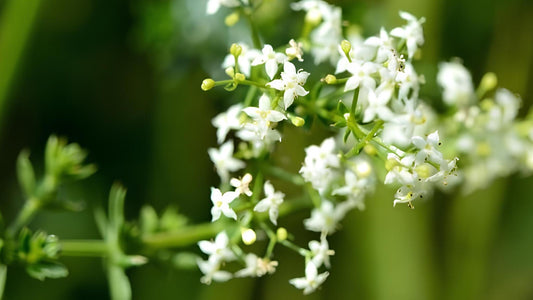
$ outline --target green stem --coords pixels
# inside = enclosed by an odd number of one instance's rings
[[[96,257],[104,257],[109,255],[108,246],[104,240],[65,240],[61,242],[61,256],[73,256]]]
[[[288,248],[296,252],[305,257],[309,255],[310,253],[310,251],[306,249],[302,248],[287,240],[282,240],[284,241],[278,241],[279,243]]]
[[[5,288],[5,284],[7,276],[7,266],[3,264],[0,264],[0,299],[4,298],[3,297],[4,292]]]
[[[29,223],[36,213],[41,208],[42,204],[40,200],[36,198],[29,198],[25,203],[23,207],[12,224],[8,227],[7,231],[7,235],[12,237],[24,226]]]
[[[249,25],[252,37],[252,40],[255,48],[258,49],[262,49],[262,45],[257,28],[254,23],[252,18],[252,14],[251,11],[245,11],[245,15]]]
[[[173,232],[161,233],[146,236],[142,238],[142,242],[148,247],[157,249],[164,248],[170,248],[181,247],[191,245],[203,239],[209,238],[214,236],[218,233],[226,228],[228,224],[223,222],[216,222],[214,223],[207,223],[196,225],[188,226],[178,231]]]
[[[10,0],[5,2],[0,20],[0,99],[0,119],[2,109],[5,105],[9,90],[15,77],[16,70],[20,63],[21,58],[32,31],[32,28],[37,16],[42,0]]]
[[[267,174],[283,180],[291,183],[298,186],[302,186],[306,183],[300,175],[291,173],[281,168],[268,164],[265,163],[260,165],[260,169]]]

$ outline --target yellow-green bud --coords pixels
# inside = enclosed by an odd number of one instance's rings
[[[250,229],[243,229],[245,228],[241,229],[241,236],[242,240],[245,245],[250,245],[256,242],[256,234],[254,230]]]
[[[236,73],[234,78],[236,79],[234,80],[240,81],[244,81],[246,78],[244,74],[240,73]]]
[[[422,164],[418,166],[415,169],[416,172],[420,178],[425,179],[431,176],[432,170],[432,168],[427,164]]]
[[[347,56],[349,56],[349,52],[350,52],[352,47],[350,42],[347,40],[343,40],[341,43],[341,48],[346,55]]]
[[[370,144],[366,144],[363,149],[364,152],[370,156],[375,156],[377,154],[377,150],[374,146]]]
[[[497,76],[492,72],[487,72],[482,78],[480,84],[479,89],[484,92],[484,93],[493,89],[497,87],[498,81]]]
[[[385,163],[385,167],[387,171],[389,171],[393,169],[394,167],[398,166],[398,161],[394,159],[388,159]]]
[[[227,67],[225,70],[225,72],[228,76],[233,78],[235,74],[235,72],[233,67]]]
[[[319,24],[322,20],[322,14],[319,9],[312,9],[308,11],[305,17],[305,21],[313,26],[315,26]]]
[[[239,21],[240,17],[240,15],[238,11],[235,12],[229,15],[225,18],[225,23],[228,27],[232,27],[234,25]]]
[[[305,120],[303,118],[290,114],[288,116],[292,124],[298,127],[300,127],[304,125],[305,124]]]
[[[277,229],[276,236],[278,241],[282,241],[286,240],[288,235],[287,231],[284,227],[280,227]]]
[[[209,78],[205,79],[204,79],[201,85],[201,88],[203,91],[207,91],[211,89],[215,86],[215,81],[213,79]]]
[[[334,84],[338,81],[337,80],[336,76],[332,75],[333,74],[329,74],[324,78],[324,82],[326,82],[326,84]]]
[[[239,45],[235,43],[231,45],[230,50],[230,54],[236,57],[240,56],[242,52],[242,47]]]

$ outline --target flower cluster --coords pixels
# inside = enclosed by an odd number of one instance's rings
[[[328,237],[339,229],[339,224],[351,209],[365,209],[365,199],[381,183],[395,187],[396,193],[391,195],[392,205],[405,204],[412,209],[415,201],[430,197],[435,189],[447,190],[462,182],[465,192],[481,188],[496,178],[517,170],[533,171],[533,119],[518,121],[519,98],[505,89],[495,90],[496,80],[493,74],[483,79],[476,91],[469,72],[457,61],[442,63],[436,80],[443,89],[443,101],[450,111],[442,118],[418,96],[425,78],[416,72],[413,61],[417,59],[424,39],[422,26],[425,20],[404,12],[399,12],[406,25],[388,31],[382,27],[377,35],[365,38],[349,30],[344,35],[341,9],[320,0],[304,0],[290,5],[293,10],[306,12],[301,36],[278,47],[262,43],[251,23],[254,47],[241,43],[233,44],[222,65],[230,79],[216,81],[207,78],[202,84],[203,91],[221,85],[229,92],[241,87],[249,88],[246,97],[215,117],[211,122],[217,129],[218,148],[209,149],[209,155],[220,178],[220,187],[211,189],[212,222],[226,222],[226,229],[218,234],[214,241],[201,241],[198,245],[208,258],[197,262],[203,275],[201,282],[224,281],[234,277],[258,277],[275,272],[278,262],[273,260],[275,245],[285,246],[305,258],[305,276],[292,279],[290,283],[307,294],[316,290],[329,275],[330,258],[335,252],[329,248]],[[275,165],[271,159],[277,144],[283,141],[283,128],[290,125],[309,130],[311,122],[322,122],[334,132],[319,144],[304,147],[305,157],[299,170],[286,170]],[[304,228],[317,234],[316,240],[308,241],[306,247],[298,246],[296,238],[279,225],[283,223],[282,216],[292,202],[303,200],[310,216],[302,222]],[[253,13],[256,7],[245,1],[209,0],[207,14],[215,13],[221,5],[234,9],[236,13]],[[314,65],[328,63],[333,74],[324,74],[320,80],[298,66],[310,53]],[[300,200],[288,198],[273,185],[281,179],[300,187],[304,191]],[[246,253],[247,246],[265,240],[265,254]],[[234,264],[241,264],[242,269],[231,271]]]

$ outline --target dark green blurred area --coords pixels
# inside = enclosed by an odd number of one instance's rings
[[[209,221],[209,187],[219,183],[207,154],[207,148],[215,146],[215,131],[210,124],[211,117],[240,99],[220,89],[204,93],[199,88],[201,80],[206,76],[222,77],[220,65],[232,41],[250,41],[243,23],[229,29],[222,25],[228,10],[222,9],[214,16],[205,16],[205,1],[189,0],[6,0],[0,2],[0,41],[6,41],[10,33],[22,39],[23,24],[33,23],[33,29],[19,58],[13,45],[0,44],[0,90],[0,151],[0,209],[5,219],[12,220],[22,201],[15,175],[15,159],[21,149],[30,148],[34,162],[40,162],[46,139],[53,133],[67,137],[90,151],[89,161],[98,164],[97,175],[61,192],[62,196],[87,202],[87,208],[83,213],[44,212],[31,223],[31,229],[41,228],[64,239],[99,238],[92,216],[92,207],[103,205],[112,182],[118,179],[128,188],[126,217],[135,220],[141,206],[147,202],[159,210],[174,204],[194,222]],[[336,251],[328,280],[321,290],[305,299],[533,299],[533,179],[515,176],[495,183],[490,189],[467,197],[438,195],[430,201],[419,203],[414,211],[402,207],[392,208],[392,191],[383,190],[367,201],[367,211],[351,213],[343,224],[343,230],[333,236],[330,245]],[[485,72],[492,71],[498,75],[500,85],[522,95],[524,114],[533,100],[533,2],[528,0],[367,1],[330,1],[343,8],[344,19],[361,26],[365,36],[376,34],[381,26],[390,29],[403,23],[396,13],[401,9],[426,18],[423,57],[416,67],[427,79],[421,95],[430,102],[438,100],[440,92],[435,82],[438,62],[460,56],[477,84]],[[258,280],[236,280],[207,287],[200,284],[200,271],[184,271],[156,263],[129,271],[135,299],[296,299],[304,297],[287,280],[303,275],[303,259],[283,249],[278,249],[276,258],[280,263],[277,274]],[[5,299],[108,299],[108,288],[100,260],[91,258],[63,259],[71,274],[65,279],[37,281],[27,276],[22,268],[9,268]],[[269,0],[257,20],[265,41],[274,45],[283,44],[299,33],[303,15],[290,11],[287,2]],[[312,131],[304,135],[289,129],[277,153],[281,164],[293,172],[299,168],[305,146],[320,139]],[[280,220],[281,224],[295,233],[299,244],[316,237],[300,229],[305,213]],[[13,19],[5,20],[7,7],[17,1],[24,3]],[[5,66],[17,61],[12,73]],[[35,18],[28,12],[34,3]],[[283,191],[290,195],[290,187],[281,186]]]

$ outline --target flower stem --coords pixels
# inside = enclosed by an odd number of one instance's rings
[[[107,243],[103,240],[65,240],[61,242],[61,255],[66,256],[73,256],[96,257],[105,257],[109,254]]]
[[[203,239],[212,237],[226,228],[228,224],[223,222],[216,222],[214,223],[207,223],[196,225],[187,226],[178,231],[173,232],[159,233],[154,234],[143,237],[142,241],[147,247],[156,249],[181,247],[191,245]]]
[[[7,235],[13,237],[20,229],[31,221],[31,220],[41,207],[41,201],[36,198],[31,198],[27,200],[14,221],[7,229]]]

